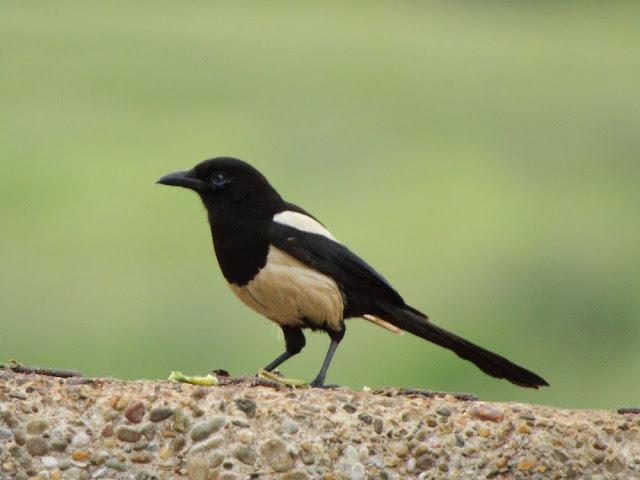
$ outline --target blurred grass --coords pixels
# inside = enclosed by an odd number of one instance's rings
[[[315,213],[341,239],[385,274],[412,304],[428,313],[437,322],[542,374],[553,386],[540,392],[525,391],[488,377],[455,356],[415,338],[393,336],[355,319],[330,371],[330,381],[354,386],[400,385],[475,392],[485,399],[529,401],[579,407],[613,407],[640,403],[640,242],[640,111],[638,3],[484,2],[347,3],[69,2],[46,3],[5,1],[0,19],[0,135],[2,174],[0,178],[0,357],[13,356],[29,364],[79,368],[87,375],[164,378],[173,369],[197,374],[221,366],[237,374],[255,372],[283,349],[273,326],[242,306],[229,292],[213,258],[206,220],[195,196],[153,185],[160,175],[216,155],[234,155],[256,164],[286,197]],[[328,344],[324,336],[310,335],[308,349],[283,369],[290,377],[313,378]]]

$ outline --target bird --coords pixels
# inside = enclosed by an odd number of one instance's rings
[[[549,385],[542,377],[433,323],[426,314],[407,304],[402,297],[381,274],[334,237],[325,225],[304,209],[285,200],[260,171],[245,161],[231,157],[217,157],[200,162],[190,170],[178,171],[161,177],[156,183],[192,190],[198,194],[207,212],[215,254],[222,273],[233,293],[245,304],[280,327],[284,336],[285,351],[263,368],[269,373],[303,350],[306,341],[303,329],[328,333],[330,344],[317,376],[308,384],[312,387],[325,387],[327,372],[338,346],[345,336],[347,319],[362,318],[396,333],[408,332],[454,352],[460,357],[473,363],[485,373],[523,387],[536,388]]]

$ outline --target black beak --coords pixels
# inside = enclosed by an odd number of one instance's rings
[[[171,173],[160,178],[156,183],[172,186],[177,186],[198,191],[202,191],[205,185],[205,183],[198,179],[192,176],[192,171],[179,171],[177,172]]]

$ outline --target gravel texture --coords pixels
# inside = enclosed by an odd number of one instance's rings
[[[0,479],[122,479],[143,480],[185,478],[196,480],[269,479],[296,480],[319,479],[331,480],[468,478],[473,479],[640,479],[640,415],[634,412],[571,410],[514,403],[488,403],[445,395],[431,395],[421,391],[389,389],[361,392],[346,390],[293,389],[250,379],[225,379],[220,386],[206,387],[162,381],[121,381],[109,379],[59,378],[0,370]]]

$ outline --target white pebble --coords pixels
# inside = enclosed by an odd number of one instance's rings
[[[57,459],[53,457],[49,456],[45,456],[41,458],[41,461],[44,467],[52,469],[57,467],[58,463]]]
[[[354,464],[353,465],[351,469],[351,480],[363,480],[365,477],[365,470],[364,466],[360,463],[359,462]]]
[[[348,445],[343,451],[343,454],[344,460],[348,462],[349,463],[354,463],[357,461],[358,457],[358,453],[356,449],[352,445]]]
[[[412,458],[409,459],[407,463],[406,470],[408,473],[412,473],[415,470],[416,466],[416,459],[412,457]]]
[[[106,467],[105,469],[104,467],[97,470],[92,474],[92,478],[100,478],[105,476],[106,472]]]
[[[81,431],[76,434],[73,438],[71,444],[75,447],[80,447],[88,445],[90,442],[90,438],[86,433]]]
[[[242,429],[237,435],[237,438],[240,442],[244,444],[251,444],[254,438],[254,434],[251,431],[246,429]]]
[[[362,446],[364,447],[361,447],[358,453],[358,457],[361,462],[366,462],[369,456],[369,452],[367,448],[368,447]]]

